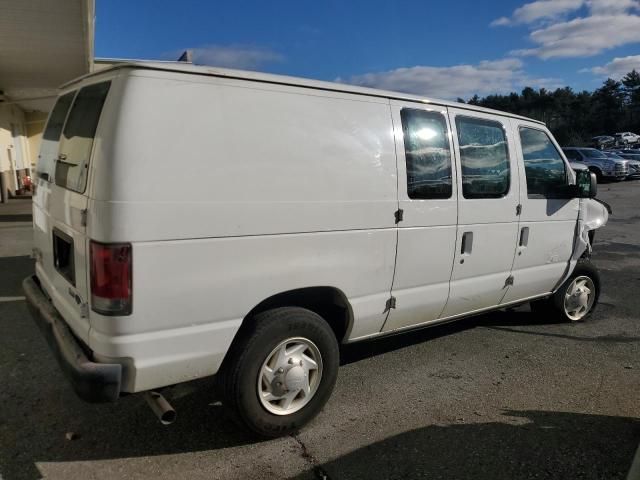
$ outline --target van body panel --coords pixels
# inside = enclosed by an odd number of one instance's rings
[[[174,383],[189,364],[193,377],[215,373],[244,317],[261,301],[280,292],[308,287],[327,286],[337,288],[349,298],[354,319],[347,336],[351,339],[379,333],[386,318],[385,304],[390,295],[396,248],[397,177],[393,129],[388,100],[351,97],[333,92],[314,92],[278,86],[247,87],[246,82],[170,74],[139,75],[122,73],[112,87],[120,95],[106,106],[102,124],[111,128],[110,141],[95,144],[89,204],[88,237],[99,242],[128,242],[132,244],[133,310],[129,316],[103,316],[91,311],[90,349],[103,358],[127,358],[122,385],[130,391],[139,391],[159,382]]]
[[[174,370],[179,377],[187,364],[193,377],[211,374],[216,372],[244,317],[263,300],[281,292],[307,287],[332,286],[339,289],[350,300],[354,318],[349,337],[361,337],[379,332],[386,317],[384,306],[389,294],[394,262],[396,234],[395,229],[335,232],[133,243],[134,298],[132,315],[124,317],[105,317],[92,312],[92,326],[89,346],[96,353],[108,358],[131,357],[138,375],[132,383],[125,367],[124,384],[133,391],[145,390],[150,383],[155,385],[175,383]]]
[[[449,317],[499,304],[510,287],[508,281],[511,271],[517,239],[518,225],[517,207],[520,199],[520,190],[518,161],[515,152],[515,142],[508,119],[499,116],[450,108],[449,113],[453,134],[458,173],[458,218],[457,234],[449,297],[442,316]],[[457,122],[484,122],[496,132],[502,131],[507,153],[509,170],[507,178],[509,183],[507,192],[497,198],[466,198],[463,189],[464,180],[461,153],[460,134]],[[482,149],[490,150],[494,145],[476,147],[472,142],[463,148],[475,149],[480,162],[483,158]],[[493,167],[479,165],[478,170],[486,169],[491,172]]]
[[[85,228],[82,224],[82,211],[86,209],[87,199],[83,195],[68,191],[55,185],[50,185],[40,179],[33,201],[34,235],[34,246],[41,256],[39,278],[54,304],[68,322],[74,333],[86,342],[90,325],[87,311],[88,299],[87,243]],[[74,281],[64,276],[55,265],[54,241],[69,242],[72,246],[73,257]],[[62,237],[66,240],[57,240],[53,237]]]
[[[551,198],[530,198],[527,189],[526,173],[521,142],[515,143],[521,182],[521,214],[519,218],[519,238],[524,229],[528,229],[526,245],[518,240],[513,266],[513,283],[502,302],[507,303],[522,298],[546,292],[551,292],[558,284],[567,270],[572,256],[580,207],[580,199],[576,198],[565,199]],[[536,123],[510,119],[515,137],[520,137],[519,128],[528,128],[543,132],[553,145],[564,162],[568,181],[575,182],[573,170],[561,154],[562,150],[547,129]]]
[[[447,301],[457,232],[457,177],[446,107],[435,105],[418,105],[408,102],[392,101],[392,112],[395,132],[398,172],[398,189],[399,207],[403,212],[403,219],[398,225],[398,242],[395,275],[392,294],[396,299],[396,309],[390,311],[388,319],[383,330],[388,331],[438,319]],[[402,117],[402,109],[429,112],[429,119],[441,119],[445,126],[443,147],[449,151],[451,192],[447,198],[411,198],[408,190],[407,153],[405,149]],[[426,197],[435,195],[420,195]]]
[[[274,234],[393,227],[397,205],[396,190],[397,177],[392,125],[387,101],[362,97],[356,100],[333,92],[314,92],[278,86],[248,86],[246,82],[203,77],[156,78],[131,74],[126,77],[117,119],[113,124],[115,140],[94,163],[94,200],[107,203],[96,205],[99,221],[91,223],[90,237],[108,242],[124,235],[131,241]],[[168,214],[173,222],[159,221]],[[194,215],[202,221],[193,222]]]

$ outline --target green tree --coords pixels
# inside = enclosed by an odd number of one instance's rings
[[[593,97],[593,108],[592,113],[596,128],[602,132],[617,132],[624,123],[623,110],[624,112],[624,93],[622,89],[622,83],[610,78],[608,78],[601,87],[594,92]]]
[[[632,131],[640,134],[640,73],[633,69],[619,81],[608,79],[594,92],[584,91],[576,93],[569,87],[559,88],[553,91],[542,88],[538,90],[527,86],[519,93],[513,92],[507,95],[495,94],[481,98],[475,94],[467,103],[530,117],[545,122],[561,145],[590,145],[592,137],[599,135],[611,135],[619,131]]]
[[[628,111],[629,127],[630,130],[636,131],[640,130],[640,74],[634,69],[622,78],[622,83],[624,87],[625,102]]]

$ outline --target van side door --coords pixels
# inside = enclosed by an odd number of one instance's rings
[[[579,210],[579,198],[567,198],[566,186],[572,176],[570,167],[562,156],[560,148],[546,128],[541,124],[512,119],[516,141],[516,153],[521,174],[521,196],[522,212],[520,218],[518,240],[512,273],[514,281],[502,302],[507,303],[551,292],[562,278],[572,254],[576,224]]]
[[[514,257],[518,226],[519,198],[519,176],[509,119],[502,116],[479,112],[450,108],[449,113],[452,126],[455,149],[458,159],[458,227],[449,298],[442,317],[450,317],[489,308],[500,304],[511,283],[511,269]]]
[[[399,207],[402,212],[402,220],[398,222],[398,238],[395,273],[392,294],[396,301],[396,308],[391,310],[382,331],[387,331],[437,320],[440,316],[448,298],[450,278],[456,238],[457,206],[457,187],[451,141],[450,128],[446,107],[432,105],[428,106],[410,102],[392,101],[391,106],[395,134],[398,175],[398,187]]]

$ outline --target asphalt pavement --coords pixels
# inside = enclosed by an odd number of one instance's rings
[[[75,398],[21,300],[0,301],[0,479],[128,479],[132,478],[287,479],[624,479],[640,440],[640,180],[600,185],[599,196],[615,210],[608,226],[597,232],[593,260],[602,272],[603,290],[600,304],[587,323],[559,324],[530,312],[527,307],[484,315],[447,325],[350,346],[342,352],[343,364],[333,396],[317,419],[297,435],[259,442],[235,427],[213,396],[211,380],[205,379],[175,390],[169,398],[178,411],[178,421],[167,427],[160,424],[140,397],[130,396],[112,405],[89,405]],[[27,253],[31,248],[15,238],[29,228],[23,216],[4,221],[14,229],[2,229],[3,210],[0,204],[0,282],[0,298],[20,296],[19,281],[34,269]]]

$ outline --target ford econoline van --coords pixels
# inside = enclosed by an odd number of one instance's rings
[[[595,199],[596,181],[589,171],[574,173],[549,130],[539,121],[468,105],[333,83],[205,67],[136,63],[115,66],[80,78],[62,87],[43,134],[33,207],[35,274],[23,282],[30,309],[77,394],[89,402],[111,402],[126,394],[143,393],[165,424],[175,416],[161,389],[212,375],[226,405],[240,422],[258,435],[273,436],[294,431],[316,415],[332,393],[339,367],[339,345],[447,322],[471,315],[530,302],[536,310],[569,321],[582,321],[594,308],[601,288],[598,273],[590,262],[589,232],[607,223],[607,212]]]

